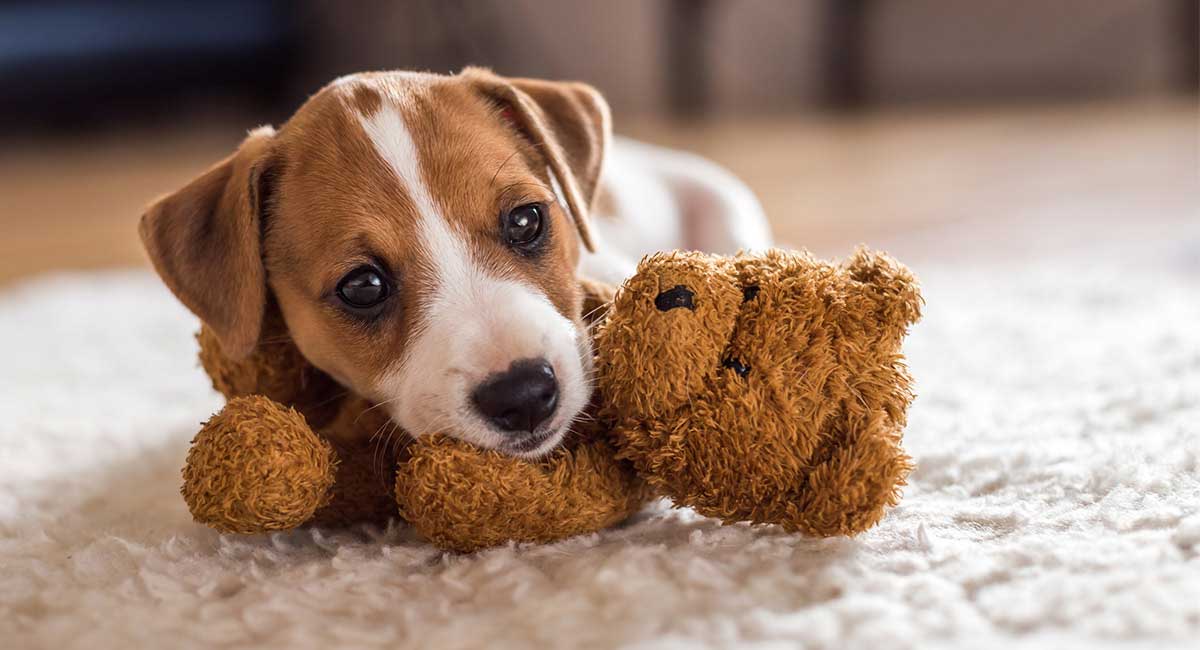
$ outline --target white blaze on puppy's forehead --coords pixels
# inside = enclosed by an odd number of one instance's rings
[[[433,275],[442,286],[468,286],[473,271],[466,243],[452,231],[449,223],[434,200],[425,182],[421,168],[419,152],[401,113],[394,107],[385,104],[371,116],[360,116],[361,124],[377,150],[395,174],[402,188],[406,190],[417,212],[419,239],[429,258],[421,262],[433,265]]]

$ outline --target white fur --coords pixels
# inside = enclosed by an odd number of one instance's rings
[[[713,162],[695,155],[622,138],[613,138],[605,160],[601,183],[613,206],[613,214],[594,214],[590,227],[597,242],[597,252],[581,256],[579,271],[586,277],[617,283],[632,273],[637,262],[644,255],[662,250],[683,249],[729,254],[742,250],[763,250],[773,245],[770,227],[757,198],[742,181]]]
[[[426,303],[420,306],[421,318],[402,358],[385,374],[376,387],[395,421],[412,435],[444,432],[485,448],[502,448],[508,437],[487,423],[475,410],[469,398],[476,386],[493,373],[504,371],[516,360],[544,357],[553,367],[559,384],[559,404],[546,429],[549,435],[539,448],[516,455],[537,456],[556,446],[587,401],[590,390],[585,366],[591,362],[590,344],[573,322],[561,315],[544,294],[525,283],[491,275],[477,263],[469,245],[442,212],[424,180],[419,153],[399,110],[387,105],[372,115],[359,118],[365,131],[412,201],[418,213],[417,237],[421,243],[422,261],[436,282]]]

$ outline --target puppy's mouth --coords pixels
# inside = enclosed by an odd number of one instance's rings
[[[500,451],[511,456],[526,458],[539,456],[555,446],[563,433],[558,430],[549,429],[545,431],[528,433],[516,438],[509,439],[501,445]]]
[[[482,364],[483,353],[468,349],[458,362],[447,365],[440,371],[418,373],[407,369],[440,365],[440,359],[409,361],[395,374],[403,382],[397,389],[380,391],[383,398],[397,394],[403,397],[390,401],[389,408],[392,418],[414,437],[438,433],[515,458],[535,460],[553,451],[571,431],[574,423],[587,406],[591,395],[590,379],[592,356],[590,340],[583,331],[569,337],[547,337],[536,355],[519,357],[503,366],[489,365],[486,376],[474,366]]]

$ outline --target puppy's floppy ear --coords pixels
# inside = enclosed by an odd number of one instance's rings
[[[156,270],[173,293],[215,333],[225,354],[234,359],[245,357],[256,346],[261,330],[266,301],[266,282],[261,249],[261,217],[275,131],[270,127],[262,127],[251,132],[234,154],[215,165],[181,189],[156,201],[141,218],[139,232],[144,246]]]
[[[502,106],[505,112],[545,156],[547,164],[559,184],[581,239],[588,250],[593,251],[594,247],[588,224],[588,214],[596,196],[605,153],[611,140],[611,120],[608,105],[598,91],[587,84],[501,77],[483,68],[467,67],[461,75],[477,84],[487,96]]]

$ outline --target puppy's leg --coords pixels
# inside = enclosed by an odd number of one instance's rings
[[[763,250],[771,247],[773,242],[770,227],[761,205],[751,190],[732,173],[711,161],[693,154],[627,141],[623,145],[633,150],[664,184],[677,205],[684,248],[719,254],[731,254],[741,250]]]
[[[707,160],[697,157],[682,157],[667,168],[664,176],[677,195],[680,204],[685,240],[689,248],[717,254],[731,254],[740,250],[761,251],[772,247],[772,238],[769,225],[760,203],[748,187],[739,179],[726,170]]]

